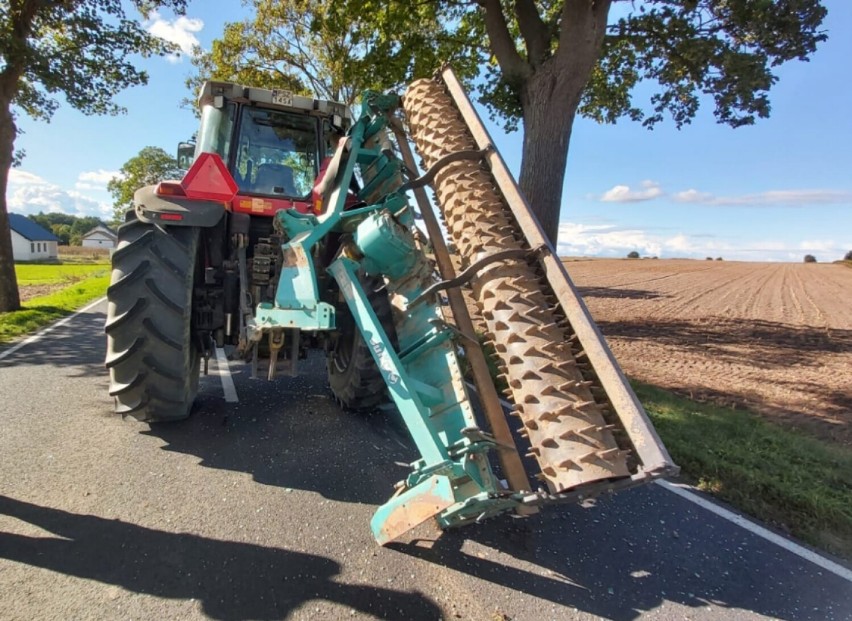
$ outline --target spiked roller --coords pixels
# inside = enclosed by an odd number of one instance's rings
[[[433,176],[436,198],[449,234],[458,249],[463,268],[498,252],[546,247],[542,261],[509,260],[496,262],[480,270],[470,285],[508,387],[508,394],[522,423],[521,435],[527,438],[541,472],[533,475],[546,483],[553,494],[587,488],[590,484],[641,478],[668,472],[675,468],[568,278],[557,257],[541,231],[498,154],[492,148],[484,160],[465,159],[445,165]],[[424,165],[427,169],[456,152],[490,148],[490,139],[451,70],[446,68],[435,78],[414,82],[404,95],[403,105],[411,136]],[[610,407],[614,402],[622,406],[614,417]]]

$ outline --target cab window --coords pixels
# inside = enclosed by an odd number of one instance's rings
[[[316,177],[318,160],[317,119],[311,116],[261,108],[243,107],[241,114],[238,147],[235,164],[235,178],[242,192],[271,196],[304,197],[310,193]]]

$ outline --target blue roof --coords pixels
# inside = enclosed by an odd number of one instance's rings
[[[8,216],[11,229],[30,241],[61,241],[56,236],[25,216],[19,214],[9,213]]]

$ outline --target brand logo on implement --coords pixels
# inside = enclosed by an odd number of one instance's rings
[[[396,384],[400,379],[395,371],[395,367],[391,358],[384,346],[382,342],[377,339],[373,338],[370,341],[370,346],[379,362],[378,366],[385,375],[389,384]]]

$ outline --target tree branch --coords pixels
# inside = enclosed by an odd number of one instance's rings
[[[529,64],[533,67],[537,66],[547,57],[550,50],[550,39],[548,26],[542,20],[533,0],[516,0],[515,5],[515,13],[520,31],[526,44]]]
[[[559,45],[556,55],[559,59],[560,64],[571,63],[583,68],[578,74],[587,76],[600,52],[606,30],[608,15],[612,0],[565,0],[562,12]]]
[[[531,74],[532,69],[529,63],[522,58],[518,52],[513,38],[510,33],[503,14],[500,0],[476,0],[485,13],[485,22],[491,49],[502,71],[504,79],[509,82],[526,80]]]

